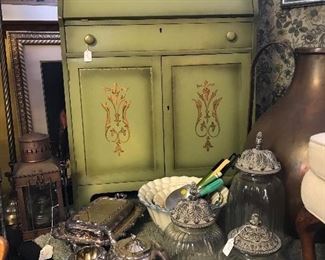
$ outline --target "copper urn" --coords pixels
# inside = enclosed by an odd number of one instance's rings
[[[312,250],[313,233],[308,231],[308,221],[310,221],[310,215],[305,211],[302,203],[300,191],[302,179],[309,167],[307,151],[308,143],[310,136],[325,131],[325,122],[324,118],[325,112],[325,48],[299,48],[295,50],[296,66],[291,86],[285,96],[283,97],[265,113],[258,119],[249,135],[247,146],[254,147],[255,137],[257,132],[262,131],[265,137],[264,146],[273,151],[283,166],[281,177],[284,183],[286,192],[287,222],[291,229],[296,229],[303,243],[303,248]],[[309,255],[314,254],[311,251]],[[307,255],[306,250],[304,255]]]

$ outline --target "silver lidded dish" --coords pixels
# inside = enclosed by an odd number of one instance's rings
[[[113,239],[113,238],[110,232],[111,247],[108,255],[108,259],[113,260],[151,260],[156,259],[157,255],[161,260],[169,260],[168,256],[163,250],[156,247],[150,242],[144,239],[141,239],[132,234],[130,237],[117,241]]]

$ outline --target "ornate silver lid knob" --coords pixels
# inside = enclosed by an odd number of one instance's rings
[[[258,132],[256,136],[256,147],[254,148],[245,150],[237,160],[236,164],[236,168],[240,170],[245,173],[257,174],[258,175],[275,174],[281,170],[281,165],[277,160],[274,154],[269,150],[262,150],[263,137],[262,132]]]
[[[262,144],[263,140],[263,136],[261,131],[259,131],[256,136],[256,149],[259,150],[261,149]]]

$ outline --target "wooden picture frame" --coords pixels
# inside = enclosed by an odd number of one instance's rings
[[[24,32],[8,31],[7,35],[10,46],[12,71],[14,72],[14,88],[16,99],[18,114],[19,118],[20,130],[21,135],[32,132],[34,131],[33,122],[30,94],[30,88],[28,84],[28,76],[26,67],[25,50],[27,46],[35,46],[33,47],[42,46],[44,47],[49,46],[60,46],[60,37],[59,32],[39,32],[41,31],[33,32],[32,31]],[[40,81],[42,81],[42,77],[41,72],[39,76]],[[40,63],[42,60],[40,57]],[[33,69],[29,67],[28,69]]]

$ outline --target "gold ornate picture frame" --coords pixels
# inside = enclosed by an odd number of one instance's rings
[[[26,32],[8,31],[7,34],[11,55],[11,63],[14,76],[14,88],[19,119],[20,129],[21,134],[29,133],[33,131],[33,126],[31,106],[30,95],[30,89],[28,85],[26,65],[25,54],[25,50],[26,46],[47,46],[60,45],[60,37],[59,32],[44,32],[40,31],[36,32],[32,32],[30,31]]]

